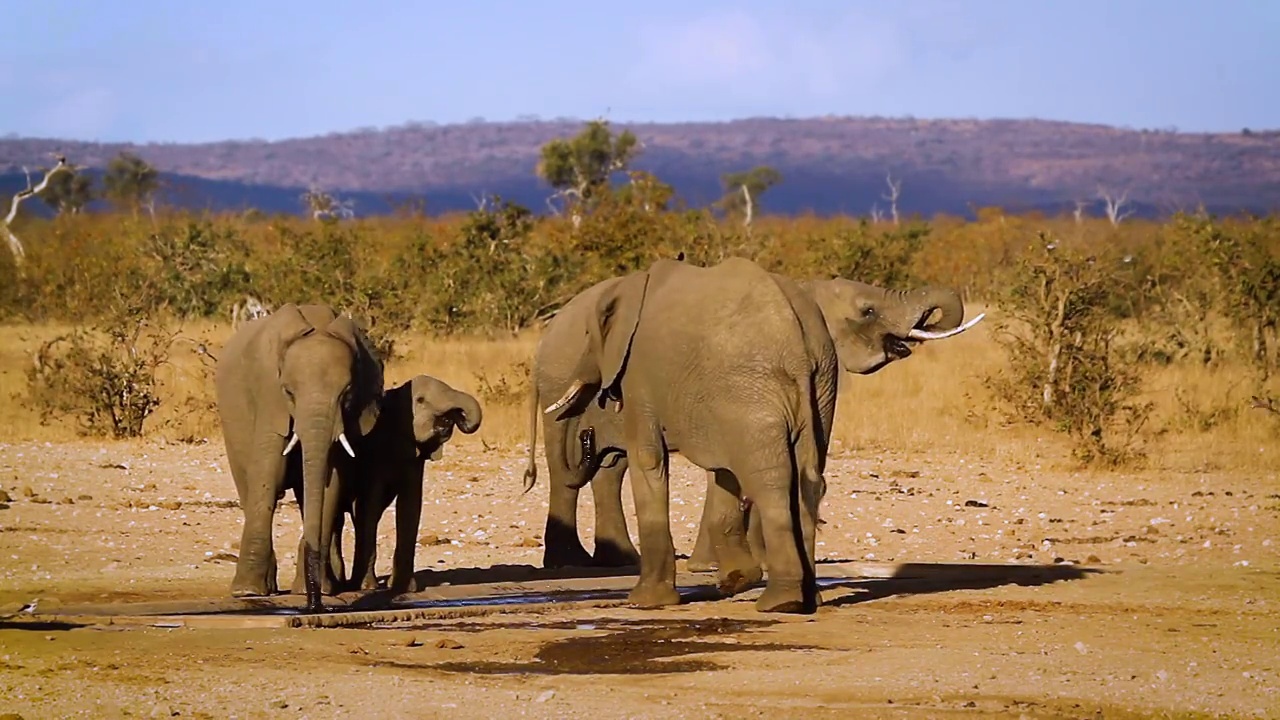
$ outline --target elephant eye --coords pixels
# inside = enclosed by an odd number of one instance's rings
[[[861,311],[862,317],[867,318],[873,317],[876,313],[875,307],[871,306],[865,306]]]
[[[415,403],[418,405],[424,405],[425,403],[425,399],[423,396],[419,396],[415,398]]]

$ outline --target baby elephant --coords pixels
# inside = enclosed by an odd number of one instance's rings
[[[351,580],[366,591],[378,586],[375,575],[377,528],[380,518],[394,500],[396,504],[396,538],[389,587],[396,593],[410,590],[421,512],[425,460],[438,460],[456,425],[465,434],[475,433],[481,425],[482,413],[477,399],[433,377],[419,375],[401,385],[386,391],[378,419],[370,433],[362,438],[356,454],[359,459],[356,482],[351,483],[343,504],[353,521],[355,544]],[[340,529],[334,543],[341,543]]]

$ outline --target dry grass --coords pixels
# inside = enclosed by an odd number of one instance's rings
[[[843,375],[833,452],[924,449],[971,454],[1033,468],[1070,464],[1067,440],[1046,430],[1007,426],[981,379],[1002,364],[1002,352],[991,335],[995,324],[987,321],[959,338],[918,348],[913,357],[867,377]],[[1153,466],[1173,470],[1252,470],[1275,469],[1280,418],[1248,407],[1253,386],[1246,368],[1229,366],[1214,371],[1184,364],[1151,370],[1147,375],[1147,397],[1157,406],[1145,435]],[[387,384],[397,384],[420,372],[433,375],[479,397],[487,415],[478,436],[455,440],[474,449],[523,450],[528,439],[526,397],[528,366],[539,333],[535,329],[511,337],[442,339],[420,336],[402,339],[386,372]],[[231,331],[226,323],[187,323],[182,330],[186,340],[175,345],[172,364],[163,369],[164,402],[148,422],[148,432],[177,442],[219,437],[212,401],[212,363],[195,352],[196,343],[205,343],[215,355]],[[0,326],[0,395],[8,411],[0,419],[0,435],[9,440],[68,441],[77,437],[75,423],[58,420],[42,426],[37,415],[20,402],[26,387],[25,371],[38,344],[70,329],[65,326]]]

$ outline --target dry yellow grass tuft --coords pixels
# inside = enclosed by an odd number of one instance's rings
[[[1047,431],[1007,425],[981,379],[1003,363],[1002,351],[993,338],[994,312],[976,305],[973,312],[988,311],[988,320],[960,337],[919,347],[911,358],[867,377],[843,374],[832,453],[887,450],[975,454],[1031,467],[1069,464],[1067,440]],[[1184,364],[1148,370],[1146,395],[1156,406],[1145,433],[1154,466],[1185,470],[1274,470],[1279,419],[1248,406],[1253,386],[1244,367],[1205,368]],[[478,436],[455,438],[461,446],[511,451],[527,447],[527,396],[530,363],[540,330],[533,329],[515,336],[448,338],[410,336],[397,342],[397,356],[385,370],[389,387],[420,373],[432,375],[480,398],[486,415]],[[197,322],[182,326],[182,339],[174,346],[171,364],[161,369],[163,403],[148,422],[148,432],[177,442],[219,437],[213,402],[212,361],[195,350],[201,342],[216,356],[231,331],[226,323]],[[8,411],[0,419],[0,435],[10,440],[67,441],[78,436],[74,421],[58,420],[42,425],[37,414],[20,401],[26,392],[25,371],[40,343],[71,329],[66,326],[0,326],[0,395]]]

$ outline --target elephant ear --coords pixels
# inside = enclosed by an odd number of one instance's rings
[[[289,303],[282,306],[271,314],[269,324],[262,336],[265,342],[261,380],[275,392],[269,392],[260,406],[260,419],[273,433],[283,437],[289,434],[291,427],[291,415],[282,393],[281,383],[282,367],[286,351],[295,341],[312,333],[315,329],[296,304]]]
[[[636,272],[623,278],[601,295],[597,302],[595,322],[589,324],[590,345],[596,356],[596,372],[577,376],[584,379],[594,379],[594,374],[598,373],[602,395],[612,393],[617,397],[615,387],[624,371],[645,299],[650,276],[649,272]]]
[[[353,379],[353,388],[355,392],[352,410],[356,412],[356,417],[360,435],[368,435],[372,430],[380,413],[384,389],[383,363],[374,350],[367,336],[349,315],[343,314],[335,318],[326,329],[326,333],[343,341],[350,347],[355,358],[355,375]]]

